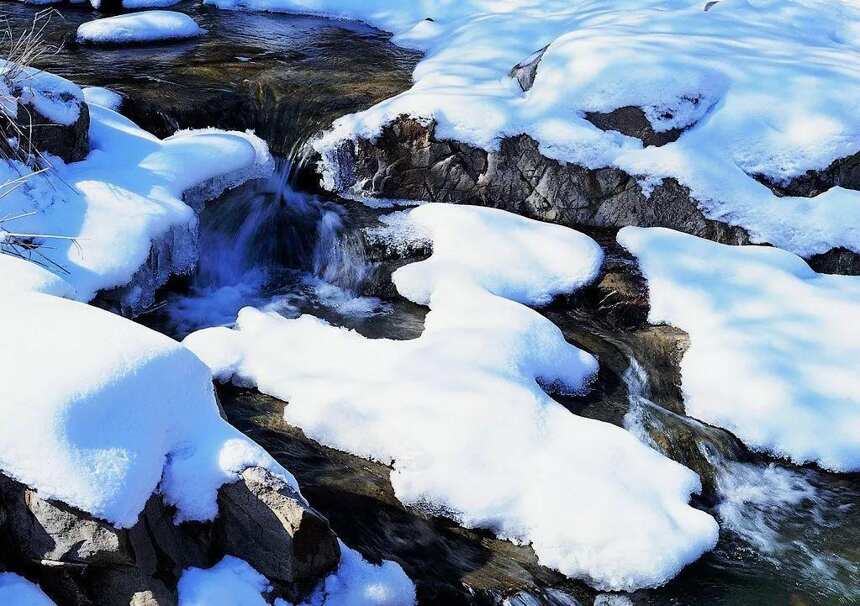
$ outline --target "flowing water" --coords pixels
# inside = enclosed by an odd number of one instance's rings
[[[128,96],[125,112],[153,132],[163,136],[180,127],[255,128],[276,151],[292,158],[308,136],[339,115],[360,109],[403,90],[418,56],[393,46],[386,34],[363,25],[322,19],[219,10],[185,1],[176,8],[189,13],[212,33],[201,40],[155,47],[104,50],[67,45],[42,66],[83,84],[109,86]],[[414,338],[422,331],[425,310],[395,297],[368,297],[368,287],[385,269],[368,256],[361,233],[367,218],[350,202],[319,197],[296,189],[289,159],[284,159],[273,178],[238,188],[206,207],[200,215],[200,261],[194,275],[165,289],[158,305],[140,320],[177,338],[204,327],[232,324],[240,308],[251,305],[291,318],[307,312],[372,337]],[[665,587],[625,596],[597,596],[599,604],[779,605],[860,604],[860,475],[835,475],[764,460],[737,462],[706,452],[716,469],[718,501],[712,511],[723,527],[719,546]],[[353,546],[381,557],[408,556],[421,563],[406,567],[419,581],[419,595],[434,595],[422,582],[457,587],[468,569],[501,592],[527,577],[548,586],[566,582],[536,564],[525,551],[463,529],[421,521],[392,502],[355,524],[362,506],[368,513],[380,503],[364,495],[371,467],[379,493],[389,490],[384,470],[302,440],[295,428],[276,427],[270,418],[263,427],[259,416],[239,416],[235,422],[298,473],[339,533],[354,542]],[[634,359],[623,377],[631,407],[627,427],[637,433],[635,411],[659,405],[650,400],[647,375]],[[66,40],[80,23],[95,17],[88,8],[64,7],[62,18],[53,19],[48,30],[52,42]],[[4,2],[1,9],[15,25],[29,21],[35,9],[18,2]],[[226,390],[222,395],[228,415],[259,395]],[[432,556],[408,545],[435,545]],[[525,595],[518,603],[552,603]],[[337,459],[337,464],[321,470],[321,461]],[[304,455],[290,458],[299,445]],[[345,512],[343,502],[357,509]]]

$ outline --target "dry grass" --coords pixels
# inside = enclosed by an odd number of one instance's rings
[[[0,184],[0,209],[4,199],[14,192],[28,185],[30,180],[43,177],[52,169],[50,163],[44,155],[32,145],[33,117],[26,105],[18,102],[15,92],[20,90],[31,76],[29,68],[48,56],[56,53],[61,49],[47,41],[47,29],[52,18],[62,18],[54,8],[36,12],[29,26],[16,30],[8,18],[0,16],[0,55],[5,61],[0,70],[0,162],[6,162],[19,176]],[[42,252],[49,240],[74,240],[65,236],[23,233],[13,228],[15,222],[33,215],[36,211],[5,215],[0,214],[0,252],[33,261],[41,265],[65,271]]]

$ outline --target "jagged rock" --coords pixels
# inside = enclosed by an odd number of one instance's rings
[[[490,152],[451,140],[437,140],[434,135],[435,126],[404,116],[385,127],[377,139],[347,142],[324,157],[327,186],[338,191],[355,190],[363,195],[401,199],[473,204],[496,207],[537,219],[573,226],[620,227],[625,225],[664,226],[721,242],[746,243],[750,238],[744,229],[706,218],[688,189],[673,179],[664,179],[647,193],[636,178],[614,167],[591,169],[546,158],[540,153],[538,143],[526,135],[503,139],[499,150]]]
[[[65,504],[40,498],[36,492],[0,474],[0,498],[4,502],[7,513],[6,522],[3,526],[7,540],[16,546],[22,557],[34,562],[56,562],[108,566],[112,565],[127,566],[133,565],[135,560],[126,532],[114,528],[109,524]]]
[[[778,183],[762,175],[755,175],[755,178],[767,186],[778,196],[814,197],[834,187],[842,187],[847,189],[860,190],[860,151],[850,156],[836,160],[823,170],[817,171],[809,170],[805,174],[795,177],[784,183]]]
[[[662,146],[675,141],[689,128],[674,128],[663,131],[656,131],[644,112],[640,107],[630,106],[625,106],[609,112],[585,112],[585,118],[599,129],[606,131],[616,131],[628,136],[640,139],[645,146]]]
[[[516,79],[522,90],[526,92],[532,88],[537,74],[538,67],[549,45],[546,45],[513,67],[509,74],[510,77]]]
[[[216,523],[218,540],[224,552],[241,558],[272,581],[292,584],[319,578],[336,567],[341,553],[336,537],[325,518],[307,505],[302,497],[283,481],[261,468],[249,468],[241,474],[239,481],[223,486],[218,497],[220,514]]]

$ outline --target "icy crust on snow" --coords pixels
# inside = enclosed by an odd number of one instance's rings
[[[686,413],[703,421],[727,429],[754,449],[767,451],[800,464],[812,462],[830,470],[860,471],[860,325],[854,320],[860,313],[860,277],[817,274],[795,254],[768,247],[722,245],[669,230],[626,227],[619,232],[617,241],[637,256],[650,288],[650,322],[671,324],[690,333],[690,346],[681,364]]]
[[[77,31],[77,38],[79,42],[95,44],[109,44],[114,45],[184,39],[196,37],[207,33],[189,15],[173,11],[150,10],[97,19],[80,25]]]
[[[187,202],[196,205],[248,180],[272,174],[273,163],[264,142],[250,134],[214,130],[182,131],[162,141],[147,133],[126,118],[94,103],[91,107],[90,154],[85,161],[65,165],[58,159],[52,160],[53,168],[48,176],[35,176],[3,200],[4,214],[13,215],[35,213],[4,225],[11,231],[69,237],[75,240],[53,240],[37,252],[64,270],[62,277],[74,287],[78,300],[89,301],[98,291],[126,285],[149,257],[154,244],[162,241],[171,247],[172,266],[166,267],[162,282],[172,273],[190,270],[196,258],[197,217]],[[13,167],[4,162],[3,170],[12,173]]]
[[[84,99],[82,91],[77,85],[62,77],[40,70],[0,59],[0,110],[15,119],[21,111],[19,104],[28,105],[46,118],[57,124],[70,126],[80,118],[80,106]]]
[[[306,601],[295,606],[413,606],[415,602],[415,587],[399,565],[390,561],[384,561],[379,565],[373,565],[364,560],[359,553],[340,542],[341,557],[338,569],[323,580]],[[268,580],[246,562],[235,557],[227,556],[221,562],[209,569],[190,568],[184,572],[178,585],[179,597],[179,606],[269,606],[263,595],[272,589]],[[274,606],[294,606],[282,599],[276,599]]]
[[[0,573],[0,604],[7,606],[56,606],[54,602],[36,585],[25,579],[13,573]]]
[[[326,186],[338,186],[337,151],[344,140],[376,137],[384,125],[403,114],[438,121],[437,135],[495,150],[501,138],[527,133],[538,141],[545,156],[594,168],[614,165],[653,184],[662,177],[674,177],[689,187],[709,218],[745,227],[756,241],[765,241],[807,257],[840,246],[860,253],[860,193],[836,189],[814,199],[779,198],[751,176],[759,173],[781,183],[808,170],[825,168],[834,160],[860,151],[860,117],[855,102],[860,90],[860,4],[850,0],[723,0],[704,12],[704,0],[464,0],[420,3],[397,0],[206,0],[221,7],[308,13],[362,20],[395,33],[394,42],[427,52],[413,73],[413,88],[364,112],[342,118],[316,145],[327,165]],[[613,132],[603,132],[585,119],[585,112],[608,112],[624,106],[640,106],[658,131],[692,126],[676,143],[643,149],[641,141]],[[511,68],[548,44],[530,91],[524,93],[509,73]]]
[[[327,445],[394,465],[391,481],[400,501],[450,515],[466,526],[490,528],[500,536],[522,543],[531,543],[543,564],[605,588],[626,589],[662,584],[716,543],[717,527],[712,517],[687,505],[690,494],[701,488],[697,475],[649,449],[621,428],[573,415],[550,397],[540,386],[581,394],[598,371],[596,359],[566,342],[557,326],[526,305],[541,305],[557,294],[568,293],[596,278],[603,252],[593,240],[573,230],[534,221],[493,209],[430,204],[416,208],[392,223],[400,226],[407,220],[434,243],[432,258],[400,269],[392,277],[401,294],[430,307],[422,337],[411,341],[371,340],[308,315],[292,320],[251,308],[241,310],[235,329],[213,328],[194,333],[184,341],[222,379],[254,384],[262,391],[289,402],[284,416],[313,438]]]
[[[175,341],[118,316],[84,304],[41,294],[22,294],[0,298],[0,322],[6,346],[0,352],[0,471],[36,489],[43,498],[59,499],[120,527],[132,527],[151,494],[158,486],[168,503],[178,507],[177,520],[207,520],[217,514],[216,490],[249,466],[264,466],[285,479],[298,493],[298,487],[292,476],[256,445],[220,417],[208,369],[190,352]]]

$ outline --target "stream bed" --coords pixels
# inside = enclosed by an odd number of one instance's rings
[[[375,257],[361,234],[389,209],[371,209],[315,191],[298,154],[306,140],[341,114],[356,111],[406,89],[418,55],[392,45],[389,35],[364,25],[316,18],[220,10],[185,1],[177,8],[192,15],[210,34],[200,40],[145,48],[94,49],[67,43],[78,24],[94,17],[90,9],[64,6],[49,26],[49,39],[66,45],[41,66],[83,85],[108,86],[126,96],[124,113],[161,137],[183,127],[254,128],[282,158],[274,178],[230,191],[202,211],[200,219],[200,261],[194,275],[173,281],[161,292],[158,303],[137,320],[178,339],[200,328],[231,324],[240,308],[250,305],[291,317],[308,313],[374,338],[412,339],[421,334],[427,310],[396,295],[389,282],[397,263]],[[699,441],[694,446],[713,471],[712,494],[697,504],[721,521],[720,544],[663,588],[626,595],[604,595],[539,565],[530,547],[512,545],[480,530],[468,530],[431,512],[405,508],[394,496],[386,466],[318,445],[282,419],[285,403],[238,385],[219,386],[219,397],[230,421],[259,443],[296,475],[311,503],[328,517],[340,538],[372,560],[395,559],[416,582],[421,604],[601,605],[848,605],[860,603],[860,474],[832,475],[813,468],[798,468],[745,451],[741,458],[725,458],[725,448]],[[710,431],[680,414],[652,356],[641,344],[655,332],[607,321],[577,307],[577,301],[561,301],[542,311],[560,327],[570,341],[600,357],[601,374],[592,396],[563,402],[574,413],[622,424],[648,442],[637,424],[637,415],[658,410],[664,425],[708,436]],[[17,2],[4,2],[0,8],[13,25],[28,23],[36,9]],[[603,245],[613,234],[593,234]]]

